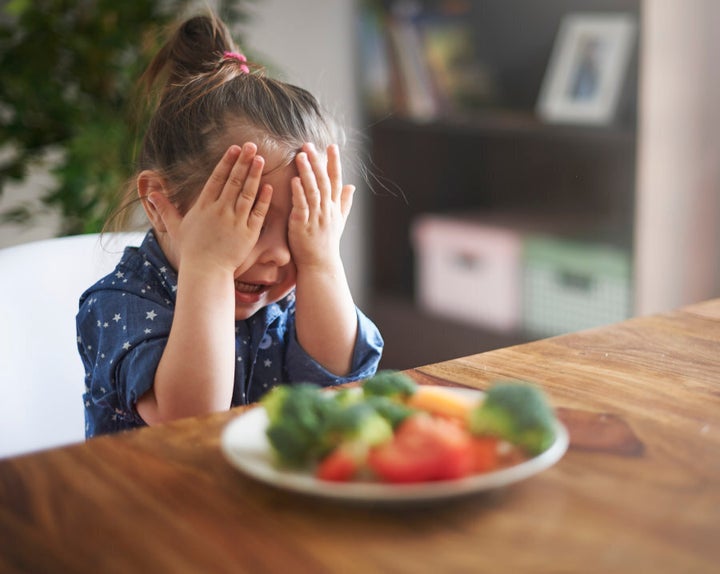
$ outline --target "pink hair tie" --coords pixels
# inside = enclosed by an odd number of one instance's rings
[[[229,51],[224,51],[223,56],[224,60],[233,59],[240,63],[240,70],[244,73],[249,74],[250,72],[249,68],[247,65],[247,60],[246,56],[240,53]]]

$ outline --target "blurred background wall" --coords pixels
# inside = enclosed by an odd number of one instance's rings
[[[640,73],[636,243],[636,313],[643,314],[665,310],[720,294],[720,104],[720,33],[720,3],[715,0],[649,0],[644,2],[642,58]]]
[[[660,311],[720,294],[720,224],[720,105],[720,68],[716,60],[720,49],[720,4],[715,0],[644,0],[642,14],[642,41],[639,66],[637,187],[634,242],[635,313]],[[355,38],[358,2],[354,0],[259,0],[250,5],[251,19],[242,31],[249,48],[268,62],[282,77],[310,89],[347,126],[350,143],[349,154],[361,157],[367,128],[360,110],[359,86],[355,71],[358,64]],[[374,200],[356,172],[349,176],[360,186],[351,220],[346,231],[343,249],[353,290],[361,304],[368,298],[368,278],[374,269],[368,249],[370,231],[368,205]],[[30,228],[7,224],[0,225],[0,247],[55,236],[58,227],[56,218],[49,213]],[[8,188],[0,200],[0,209],[32,197],[49,184],[48,176],[38,171],[26,185]]]

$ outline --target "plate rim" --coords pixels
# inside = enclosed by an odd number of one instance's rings
[[[370,502],[396,502],[442,500],[496,489],[522,481],[551,467],[563,457],[569,446],[569,435],[565,426],[556,418],[554,422],[555,440],[547,449],[538,455],[513,466],[490,472],[475,474],[458,479],[406,484],[399,484],[365,481],[340,482],[322,481],[306,471],[296,471],[277,468],[270,460],[270,452],[265,433],[267,418],[265,409],[258,404],[233,417],[223,428],[220,444],[222,453],[227,462],[237,470],[255,480],[280,489],[323,498]],[[244,445],[238,444],[236,435],[244,426],[251,426],[257,435],[256,439],[267,444],[264,452],[252,451],[257,460],[244,458],[251,450],[239,451]],[[470,396],[483,396],[485,392],[479,389],[436,385],[428,385],[447,389]]]

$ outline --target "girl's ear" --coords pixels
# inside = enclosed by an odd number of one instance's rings
[[[150,170],[144,170],[137,176],[137,187],[139,196],[145,212],[151,224],[156,231],[162,232],[166,232],[167,230],[158,210],[148,198],[149,194],[160,193],[167,197],[168,191],[164,180],[157,172]]]

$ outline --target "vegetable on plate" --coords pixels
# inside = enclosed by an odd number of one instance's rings
[[[457,479],[511,465],[543,452],[554,442],[554,414],[539,387],[520,381],[506,381],[493,384],[482,398],[440,387],[420,386],[405,374],[393,371],[382,371],[355,389],[345,388],[330,393],[318,386],[304,383],[274,387],[261,401],[268,416],[267,436],[278,466],[306,470],[327,481],[376,480],[392,483],[411,483]]]

